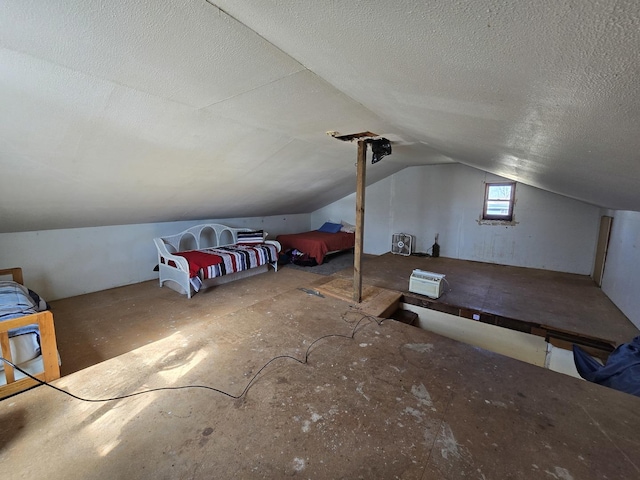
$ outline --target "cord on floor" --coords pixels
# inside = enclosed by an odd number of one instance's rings
[[[281,355],[274,357],[263,365],[256,373],[247,384],[243,391],[238,395],[234,395],[217,388],[205,385],[189,385],[173,387],[159,387],[129,394],[101,399],[89,399],[81,397],[37,378],[3,357],[0,357],[0,360],[4,362],[31,379],[35,380],[38,384],[46,386],[80,401],[95,403],[101,403],[120,400],[159,391],[191,389],[203,389],[212,391],[226,396],[233,399],[239,399],[245,396],[259,376],[269,365],[278,360],[283,359],[290,359],[304,365],[308,363],[310,352],[313,346],[320,341],[327,338],[336,337],[345,338],[353,340],[360,324],[363,320],[368,319],[373,321],[380,326],[384,321],[369,315],[362,315],[355,325],[350,335],[338,334],[329,334],[319,337],[310,344],[305,353],[303,360],[290,355]],[[346,317],[347,313],[340,316],[345,322],[349,323]]]

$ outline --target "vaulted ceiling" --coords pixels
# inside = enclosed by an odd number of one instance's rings
[[[338,141],[325,134],[331,130],[345,134],[368,130],[393,139],[393,154],[367,169],[369,184],[408,166],[457,162],[610,209],[640,210],[640,63],[640,3],[635,0],[536,2],[481,0],[424,1],[216,0],[62,1],[4,0],[0,7],[0,232],[104,225],[310,212],[355,190],[355,145]]]

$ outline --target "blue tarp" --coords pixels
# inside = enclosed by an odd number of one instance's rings
[[[609,356],[606,363],[602,365],[578,346],[573,346],[574,361],[579,374],[586,380],[621,391],[635,395],[640,397],[640,336],[636,336],[631,342],[620,345]]]

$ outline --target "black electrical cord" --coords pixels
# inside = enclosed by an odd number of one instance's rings
[[[303,361],[291,355],[281,355],[274,357],[262,366],[250,380],[242,392],[238,395],[234,395],[217,388],[205,385],[189,385],[173,387],[160,387],[129,394],[102,399],[88,399],[81,397],[57,387],[30,374],[2,356],[0,360],[4,362],[23,374],[39,383],[80,401],[95,403],[101,403],[120,400],[136,396],[159,391],[171,390],[194,389],[204,389],[213,391],[234,399],[240,399],[245,395],[261,373],[272,363],[278,360],[287,358],[295,361],[301,364],[307,364],[311,348],[318,342],[324,339],[332,337],[339,337],[353,340],[360,324],[365,319],[369,319],[381,325],[383,321],[369,315],[363,315],[353,328],[351,335],[335,334],[328,334],[320,337],[313,341],[307,349]],[[346,322],[344,314],[341,318]]]

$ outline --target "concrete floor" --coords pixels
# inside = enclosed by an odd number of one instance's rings
[[[392,320],[377,323],[367,318],[361,321],[353,339],[330,336],[313,345],[306,365],[284,358],[269,364],[243,398],[236,399],[202,388],[160,391],[105,403],[84,403],[42,386],[0,402],[0,458],[3,478],[168,478],[403,478],[407,479],[510,478],[591,479],[640,477],[640,399],[460,343]],[[54,385],[87,398],[104,398],[160,387],[208,385],[238,396],[266,361],[281,354],[303,359],[311,342],[326,334],[351,335],[362,316],[340,299],[311,295],[299,289],[322,285],[328,277],[285,268],[202,292],[190,300],[152,281],[53,303],[63,367],[77,371],[56,381]],[[73,354],[76,343],[90,346],[84,353]]]

